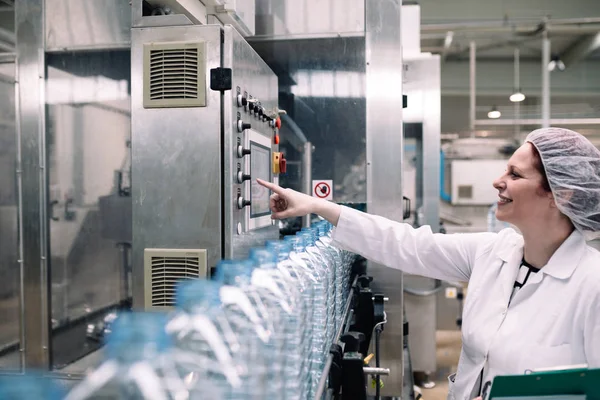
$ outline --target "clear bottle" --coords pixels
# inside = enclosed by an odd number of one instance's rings
[[[312,332],[310,385],[309,396],[310,398],[314,397],[325,363],[327,353],[330,334],[329,313],[329,272],[321,259],[315,256],[314,252],[308,252],[306,248],[313,247],[313,237],[311,233],[307,232],[299,232],[295,235],[298,239],[295,245],[294,252],[290,253],[290,257],[293,261],[305,264],[313,279],[313,309]]]
[[[65,400],[102,399],[157,400],[176,400],[188,398],[189,394],[178,368],[176,352],[173,351],[172,343],[165,329],[167,319],[166,315],[159,313],[123,313],[115,322],[107,343],[107,359],[68,394]]]
[[[207,389],[221,399],[263,399],[265,394],[265,362],[261,357],[261,337],[262,328],[260,318],[252,309],[252,305],[244,293],[238,288],[224,286],[219,282],[203,280],[194,280],[182,283],[177,290],[177,308],[167,325],[166,331],[172,336],[176,346],[185,355],[180,365],[191,398],[206,398]]]
[[[310,398],[312,373],[313,367],[314,350],[317,346],[317,334],[314,327],[315,323],[315,316],[318,315],[318,307],[315,302],[316,290],[319,284],[316,272],[298,256],[298,253],[303,251],[303,238],[291,235],[285,237],[280,247],[278,268],[288,272],[292,278],[295,278],[302,293],[306,309],[304,333],[305,337],[304,344],[304,348],[302,351],[304,361],[302,374],[303,378],[303,392],[306,398]]]
[[[278,255],[283,243],[279,241],[268,243],[266,248],[255,248],[250,251],[250,258],[257,263],[258,268],[254,270],[252,278],[255,285],[262,285],[268,288],[266,276],[270,277],[277,290],[272,291],[280,297],[280,303],[287,306],[282,309],[282,322],[284,346],[284,352],[282,361],[283,369],[284,391],[281,397],[287,400],[298,400],[306,397],[304,357],[306,334],[306,315],[307,311],[300,287],[302,283],[293,278],[290,272],[284,268],[280,268],[278,264]]]
[[[269,340],[263,343],[261,353],[266,363],[265,390],[265,398],[280,398],[284,387],[284,374],[282,361],[285,356],[284,350],[285,344],[285,339],[283,327],[284,313],[289,312],[289,305],[281,303],[281,298],[273,290],[273,283],[265,274],[263,283],[253,279],[253,272],[257,265],[255,261],[249,259],[244,261],[224,260],[217,265],[215,279],[226,285],[230,285],[239,288],[250,300],[254,308],[258,311],[266,326],[270,336]]]

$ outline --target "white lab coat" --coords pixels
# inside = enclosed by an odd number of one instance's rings
[[[450,383],[449,399],[471,400],[479,394],[481,372],[484,366],[487,372],[484,380],[500,374],[522,374],[529,369],[586,363],[591,367],[600,368],[600,252],[587,246],[582,235],[575,230],[540,271],[529,277],[526,285],[517,292],[508,306],[513,286],[523,255],[523,238],[512,229],[506,229],[498,233],[454,234],[433,234],[428,225],[417,229],[405,224],[342,207],[339,222],[332,235],[335,245],[362,255],[375,262],[413,274],[449,281],[469,281],[469,288],[463,312],[462,339],[463,345],[455,381]]]

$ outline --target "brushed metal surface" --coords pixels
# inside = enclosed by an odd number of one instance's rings
[[[440,157],[441,105],[440,57],[436,55],[418,55],[404,60],[406,75],[404,81],[403,93],[408,96],[408,107],[403,114],[403,122],[421,124],[421,135],[415,138],[417,142],[417,198],[412,200],[420,219],[419,225],[429,225],[434,232],[439,232]],[[405,308],[410,326],[409,339],[413,370],[432,373],[437,369],[435,332],[437,326],[436,295],[420,296],[405,294]],[[436,280],[417,276],[404,275],[404,287],[420,290],[432,290],[435,286]]]
[[[366,156],[367,212],[379,215],[398,221],[402,221],[402,179],[401,175],[403,156],[402,103],[403,85],[402,81],[401,14],[401,0],[370,0],[365,2],[366,78]],[[382,358],[381,366],[391,370],[391,375],[387,377],[381,394],[387,396],[401,396],[403,386],[403,315],[402,272],[369,262],[368,271],[374,278],[372,286],[375,292],[384,293],[390,300],[385,306],[389,325],[382,336],[381,350]]]
[[[237,122],[239,118],[246,122],[251,124],[253,130],[270,139],[274,136],[274,131],[268,123],[249,113],[237,105],[237,93],[246,94],[259,101],[270,114],[274,114],[278,108],[278,82],[277,77],[265,62],[237,31],[229,26],[224,26],[223,56],[223,66],[232,68],[232,90],[224,92],[223,99],[223,154],[224,162],[223,175],[224,195],[223,200],[224,224],[222,230],[222,234],[224,238],[224,258],[242,258],[246,257],[251,247],[263,245],[266,240],[279,238],[278,227],[270,226],[255,230],[250,230],[246,223],[249,206],[242,210],[238,210],[236,203],[238,188],[243,193],[248,193],[250,181],[240,184],[235,180],[238,162],[244,168],[245,160],[238,159],[237,152],[237,140],[244,142],[244,134],[237,131]],[[242,223],[242,235],[237,234],[236,225]],[[272,144],[272,150],[277,152],[280,146]]]
[[[221,96],[219,92],[209,90],[206,97],[207,107],[187,109],[176,108],[154,109],[144,109],[142,105],[143,83],[143,44],[149,42],[206,41],[206,69],[221,67],[221,28],[216,26],[196,26],[192,27],[146,28],[132,29],[132,90],[132,146],[133,250],[132,254],[133,302],[134,308],[143,308],[144,291],[143,286],[143,248],[196,248],[207,249],[208,265],[213,267],[222,255],[222,241],[219,232],[222,224],[221,185]],[[210,86],[208,73],[206,88]]]
[[[24,301],[22,313],[25,340],[24,363],[26,368],[47,368],[49,364],[48,343],[48,290],[47,250],[46,195],[46,181],[47,175],[45,153],[45,111],[44,81],[45,73],[44,56],[45,42],[44,19],[44,0],[39,0],[15,2],[16,49],[17,55],[16,62],[18,89],[17,93],[19,112],[17,116],[18,121],[22,184],[21,193],[22,202],[23,284],[23,295]]]
[[[364,32],[365,21],[364,16],[365,4],[364,0],[256,0],[256,36],[297,37],[322,37],[328,34],[337,36],[350,32]]]
[[[0,266],[0,318],[0,348],[20,342],[20,326],[21,318],[20,311],[21,277],[19,259],[20,259],[18,222],[19,216],[18,202],[17,153],[17,138],[15,122],[15,99],[14,64],[6,64],[2,69],[7,79],[0,81],[0,97],[5,100],[0,107]],[[0,368],[14,370],[22,367],[20,358],[14,358]]]
[[[91,1],[71,0],[45,0],[46,51],[99,50],[103,49],[130,48],[131,7],[130,2],[121,0],[95,0]]]
[[[247,94],[258,101],[271,114],[277,110],[278,81],[276,77],[264,62],[240,35],[230,27],[204,26],[149,28],[133,29],[132,63],[133,235],[133,292],[135,308],[143,308],[143,248],[198,248],[207,250],[208,267],[212,269],[221,258],[241,258],[247,256],[250,247],[263,245],[265,240],[278,237],[278,229],[273,225],[250,231],[245,222],[249,207],[239,210],[236,204],[238,193],[248,193],[249,181],[240,184],[235,181],[238,163],[243,171],[246,161],[237,157],[237,142],[244,143],[244,135],[237,130],[238,118],[252,125],[252,129],[270,142],[274,132],[267,122],[237,106],[237,94]],[[147,42],[175,42],[205,40],[207,70],[219,67],[231,68],[233,90],[223,92],[208,90],[206,107],[183,109],[144,109],[141,102],[142,78],[142,45]],[[210,74],[207,72],[207,87],[210,87]],[[241,234],[237,233],[237,225],[241,224]]]

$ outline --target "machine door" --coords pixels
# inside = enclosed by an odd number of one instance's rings
[[[46,140],[48,175],[48,244],[50,280],[51,327],[50,346],[51,369],[69,372],[82,372],[94,362],[84,357],[100,347],[103,341],[103,322],[106,317],[129,303],[128,273],[131,242],[131,198],[129,194],[130,138],[130,99],[129,95],[130,55],[129,50],[97,53],[87,52],[47,55]],[[80,364],[71,365],[77,359]]]

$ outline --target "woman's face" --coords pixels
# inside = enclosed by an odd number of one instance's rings
[[[522,231],[547,219],[553,211],[553,197],[551,192],[546,192],[542,187],[542,176],[535,166],[535,160],[531,143],[525,143],[509,159],[505,173],[493,182],[493,186],[498,190],[499,199],[496,214],[497,219],[514,225]]]

